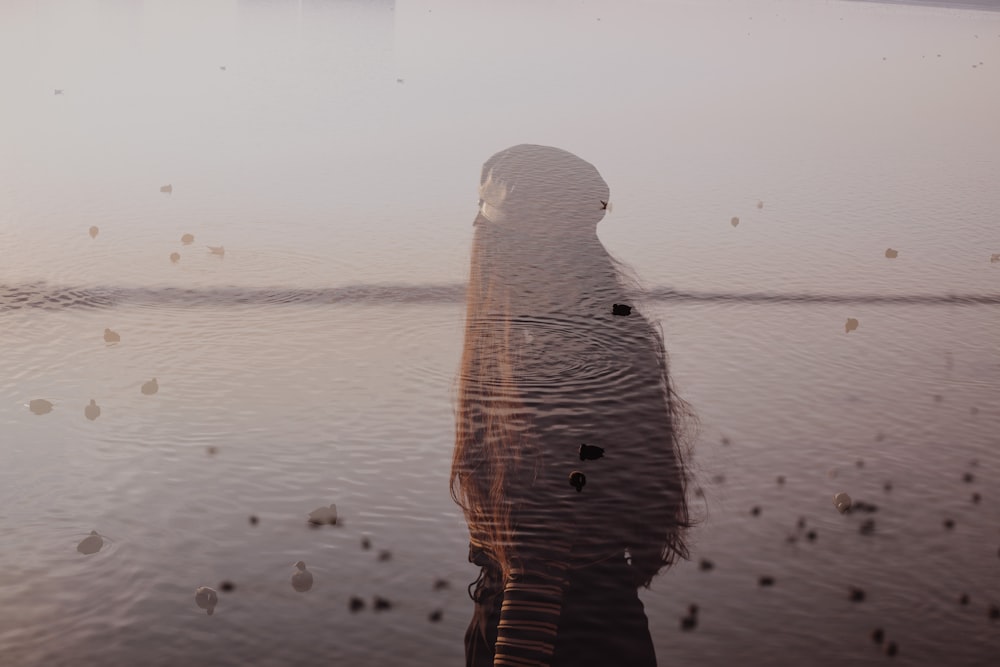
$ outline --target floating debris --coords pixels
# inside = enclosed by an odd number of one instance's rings
[[[601,210],[606,210],[610,212],[611,210],[611,206],[609,202],[604,200],[599,200],[601,204]]]
[[[378,557],[379,562],[386,562],[392,559],[392,555],[391,551],[387,550],[380,550]]]
[[[258,525],[259,522],[259,518],[255,515],[250,515],[248,520],[249,520],[250,525],[254,526]]]
[[[207,446],[206,451],[209,456],[213,456],[218,453],[218,449],[216,446],[210,445],[211,446]]]
[[[222,71],[226,71],[227,67],[223,65],[218,68]]]
[[[226,580],[220,583],[220,590],[224,592],[231,592],[235,590],[235,585],[230,581]]]
[[[212,615],[218,603],[218,596],[216,591],[209,587],[202,586],[196,589],[195,594],[195,600],[198,607],[207,611],[207,615]]]
[[[188,233],[184,233],[181,238],[182,245],[189,245],[193,243],[195,239],[194,235]]]
[[[1000,254],[992,254],[990,260],[991,264],[992,263],[1000,262]]]
[[[858,329],[859,325],[859,321],[854,318],[848,318],[845,324],[845,334]]]
[[[574,487],[579,492],[581,492],[586,483],[586,477],[583,472],[577,471],[573,471],[569,477],[569,481],[570,485]]]
[[[338,520],[336,504],[332,504],[328,507],[321,507],[310,512],[308,521],[312,524],[317,525],[336,525]]]
[[[737,227],[740,221],[739,217],[735,216],[731,218],[731,224],[733,227]]]
[[[898,251],[894,249],[890,248],[887,248],[885,252],[885,257],[888,258],[896,258],[898,255]]]
[[[159,388],[158,385],[157,380],[154,376],[150,381],[143,383],[141,389],[141,393],[145,395],[152,395],[157,393]]]
[[[431,612],[428,617],[431,622],[438,622],[442,619],[443,615],[442,610],[438,609]]]
[[[64,89],[54,89],[54,95],[61,95],[64,93]]]
[[[972,473],[966,472],[963,476],[963,482],[968,483],[972,483],[974,480],[974,476]]]
[[[172,263],[177,263],[180,259],[180,254],[176,252],[172,252],[170,255],[170,259]]]
[[[866,595],[863,589],[856,587],[851,586],[849,590],[849,597],[850,601],[855,602],[861,602],[865,600]]]
[[[835,506],[842,515],[850,510],[852,502],[850,497],[845,491],[837,494],[832,498]]]
[[[349,602],[349,608],[351,612],[355,613],[363,609],[365,605],[364,599],[352,595]]]
[[[225,251],[223,246],[206,246],[210,251],[213,254],[221,256],[224,256]]]
[[[943,396],[939,394],[935,394],[933,397],[934,402],[939,403],[943,401]]]
[[[90,404],[85,407],[84,413],[87,419],[92,421],[97,419],[101,413],[101,408],[97,405],[95,400],[91,398]]]
[[[699,569],[702,571],[710,571],[714,569],[714,563],[710,560],[702,558],[699,563]]]
[[[436,591],[444,590],[450,588],[450,583],[447,579],[439,578],[434,582],[433,589]]]
[[[367,536],[363,536],[361,539],[361,546],[363,550],[369,550],[371,547],[371,539]]]
[[[977,492],[973,492],[971,499],[974,504],[979,504],[981,500],[981,495]]]
[[[96,238],[99,232],[99,228],[96,226],[91,226],[89,229],[89,234],[92,238]]]
[[[871,636],[872,639],[875,643],[880,644],[884,641],[884,632],[882,628],[877,628],[872,631]]]
[[[757,516],[759,516],[761,512],[761,508],[758,506],[754,506],[751,510],[751,514],[756,517]]]
[[[955,526],[955,521],[949,518],[943,521],[943,526],[948,530],[952,530]]]
[[[172,184],[168,184],[160,187],[160,192],[163,193],[172,193],[173,187],[172,189]]]
[[[781,475],[779,475],[776,479],[777,484],[780,486],[785,484],[785,477]]]
[[[1000,619],[1000,606],[995,604],[991,604],[988,610],[988,617],[992,620]]]
[[[405,82],[403,78],[397,78],[396,81],[398,84],[402,84]]]
[[[603,457],[604,453],[604,448],[585,444],[581,444],[579,452],[579,457],[581,461],[586,460],[595,460]]]
[[[965,593],[964,593],[960,596],[959,600],[959,604],[964,606],[969,604],[970,600],[969,595]]]
[[[764,205],[764,203],[762,200],[758,200],[757,205],[758,210],[763,209]]]
[[[860,534],[865,535],[870,535],[874,533],[875,527],[875,523],[874,519],[869,518],[864,521],[859,527]]]
[[[886,481],[883,486],[883,490],[886,492],[891,492],[893,488],[893,485],[891,481]]]
[[[765,575],[758,578],[760,579],[758,581],[760,587],[768,587],[773,586],[775,582],[774,578],[770,576]]]
[[[373,604],[375,611],[379,611],[390,610],[393,606],[391,602],[388,600],[379,596],[375,596]]]
[[[43,399],[32,399],[28,405],[30,411],[37,415],[42,415],[51,412],[54,406],[53,402]]]
[[[817,533],[814,529],[810,529],[806,534],[806,537],[808,541],[813,542],[815,541],[817,537]]]
[[[121,338],[119,334],[109,328],[106,328],[103,335],[105,342],[111,343],[115,343],[120,342]]]
[[[859,469],[864,467],[864,463],[863,459],[858,459],[856,462],[856,467],[859,468]]]
[[[89,555],[99,552],[103,546],[103,538],[94,530],[78,544],[77,551],[82,554]]]
[[[697,626],[697,622],[698,606],[695,604],[691,604],[688,609],[688,614],[681,618],[680,626],[682,630],[687,631],[695,629]]]
[[[294,589],[298,592],[305,592],[311,589],[313,585],[313,574],[306,569],[306,564],[301,560],[295,563],[296,570],[291,577],[291,582]]]
[[[614,303],[612,311],[613,315],[620,316],[629,316],[631,312],[631,306],[624,304],[620,304]]]
[[[886,655],[891,656],[889,657],[895,656],[898,652],[898,644],[894,641],[890,641],[886,644],[885,651]]]

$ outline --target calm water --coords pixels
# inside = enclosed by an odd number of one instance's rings
[[[662,323],[678,389],[701,417],[693,452],[701,525],[694,534],[694,559],[661,576],[643,596],[661,664],[881,664],[886,658],[869,637],[876,626],[898,643],[900,665],[988,665],[1000,654],[1000,620],[988,619],[989,604],[1000,605],[1000,342],[996,302],[922,300],[911,295],[1000,295],[1000,148],[1000,13],[849,2],[547,3],[545,8],[504,4],[281,1],[199,2],[15,2],[0,7],[0,430],[0,665],[459,665],[470,611],[466,525],[446,492],[453,434],[452,392],[461,346],[465,278],[481,163],[495,151],[522,141],[561,146],[594,163],[611,186],[613,209],[598,229],[603,242],[661,294],[645,303],[645,313]],[[882,296],[898,301],[677,299],[669,293]],[[866,514],[838,515],[830,499],[840,490],[878,506],[873,535],[858,533]],[[194,604],[194,588],[234,582],[211,617]],[[309,511],[336,502],[344,525],[310,530]],[[314,589],[298,594],[289,581],[300,558],[315,575]],[[81,555],[75,546],[95,528],[106,540],[99,554]],[[692,602],[701,608],[698,629],[682,633],[678,621]],[[47,415],[29,411],[32,398],[55,403]],[[372,611],[375,594],[395,603],[389,611]],[[96,421],[83,416],[91,398],[102,408]],[[99,304],[67,308],[55,295]],[[160,391],[145,396],[140,387],[155,376]],[[366,610],[351,613],[350,596],[365,598]],[[849,601],[851,585],[865,589],[864,602]]]

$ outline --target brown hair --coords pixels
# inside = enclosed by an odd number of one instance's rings
[[[552,507],[543,529],[553,539],[580,539],[582,531],[568,526],[567,517],[581,516],[578,503],[573,515],[561,513],[557,506],[587,501],[588,493],[578,494],[567,483],[568,448],[579,447],[579,433],[597,430],[614,443],[606,459],[592,469],[614,492],[586,509],[586,533],[630,553],[636,583],[648,587],[654,576],[678,557],[689,557],[683,533],[691,525],[686,498],[686,473],[682,422],[692,414],[672,389],[662,335],[637,309],[638,285],[630,271],[608,253],[593,231],[577,232],[572,240],[547,238],[538,220],[495,223],[480,215],[475,223],[466,300],[465,338],[457,386],[456,435],[451,474],[451,496],[462,508],[474,539],[482,544],[506,576],[522,556],[516,536],[529,508]],[[556,405],[571,400],[583,407],[582,432],[566,431],[575,418],[558,416]],[[531,331],[557,341],[542,358],[524,352]],[[612,316],[612,298],[634,306],[628,317]],[[606,472],[615,464],[620,475],[616,484]]]

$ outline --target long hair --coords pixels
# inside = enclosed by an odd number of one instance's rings
[[[638,285],[627,267],[612,257],[596,237],[577,240],[572,249],[560,242],[529,245],[523,225],[495,224],[481,215],[476,219],[466,299],[465,337],[458,380],[455,445],[451,471],[451,496],[462,507],[473,539],[482,544],[506,576],[519,559],[515,537],[522,512],[541,487],[536,482],[544,473],[548,446],[558,439],[561,423],[546,415],[547,403],[529,404],[527,398],[540,377],[555,363],[551,357],[539,361],[524,353],[523,333],[513,325],[615,294],[637,307]],[[653,577],[679,557],[688,558],[684,529],[691,526],[686,498],[685,442],[682,425],[692,413],[673,391],[662,334],[639,312],[612,321],[611,304],[607,302],[606,319],[575,326],[598,333],[559,334],[560,359],[585,358],[585,364],[556,377],[545,390],[546,397],[567,396],[582,389],[573,380],[589,368],[613,369],[603,375],[637,388],[653,399],[634,403],[624,412],[598,397],[593,402],[595,410],[607,409],[592,419],[613,423],[642,422],[639,426],[614,433],[616,452],[641,452],[646,464],[627,471],[629,486],[618,490],[622,503],[607,502],[589,514],[588,528],[629,552],[636,583],[648,587]],[[626,371],[613,371],[622,361],[609,347],[586,343],[610,327],[629,339]],[[550,529],[557,534],[561,522],[554,519]]]

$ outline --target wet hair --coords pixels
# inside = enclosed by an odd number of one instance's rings
[[[549,199],[536,209],[530,204],[545,194],[537,188],[499,223],[480,214],[475,222],[466,299],[465,337],[457,383],[456,432],[450,482],[452,498],[462,507],[472,535],[507,575],[522,556],[516,536],[530,508],[549,507],[547,530],[556,539],[565,535],[562,493],[574,494],[565,471],[553,464],[552,443],[569,444],[557,406],[572,401],[598,413],[592,418],[616,426],[606,465],[627,465],[628,488],[616,488],[621,501],[587,506],[586,530],[605,542],[628,551],[637,585],[649,586],[654,576],[680,558],[689,558],[684,532],[691,526],[686,497],[687,482],[685,425],[693,424],[693,413],[673,391],[662,333],[640,311],[638,282],[628,267],[611,256],[596,236],[596,222],[603,214],[600,199],[608,200],[607,186],[593,201],[594,225],[567,220],[564,229],[578,229],[572,243],[545,241],[545,225],[530,217],[533,210],[547,211],[542,217],[550,218],[560,206]],[[540,358],[525,351],[526,332],[552,337],[559,356]],[[613,301],[635,305],[627,318],[612,315]],[[484,167],[483,181],[497,177],[495,165],[503,160],[494,156]],[[644,400],[612,401],[619,387]],[[556,156],[563,166],[570,158],[593,170],[593,166],[561,150]],[[568,165],[564,179],[580,173]],[[577,216],[591,207],[574,204]],[[533,157],[552,157],[537,149]],[[552,177],[548,188],[560,188]],[[500,180],[513,182],[508,173]],[[574,499],[586,498],[589,489]]]

